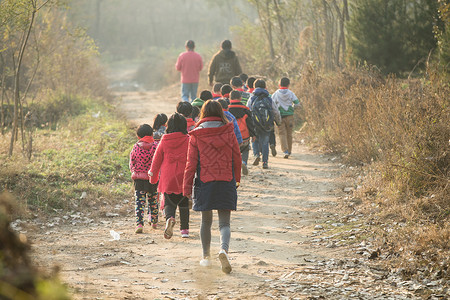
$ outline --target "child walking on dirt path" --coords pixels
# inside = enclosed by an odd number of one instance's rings
[[[216,100],[222,97],[221,92],[221,87],[224,85],[221,83],[218,83],[214,84],[212,92],[213,100]]]
[[[231,79],[230,83],[234,91],[239,91],[241,95],[241,101],[243,105],[247,105],[247,103],[251,95],[247,92],[244,89],[244,83],[241,79],[241,78],[236,76]]]
[[[162,138],[155,153],[149,174],[151,183],[157,183],[159,178],[158,191],[164,194],[165,205],[164,209],[166,220],[166,224],[164,234],[164,238],[169,239],[172,237],[175,223],[176,209],[178,206],[180,217],[180,231],[183,238],[189,238],[189,203],[188,198],[183,196],[183,179],[186,162],[189,138],[187,134],[187,125],[186,120],[180,113],[174,113],[168,120],[167,132]]]
[[[213,99],[213,97],[212,93],[208,90],[203,90],[200,94],[200,96],[193,101],[191,103],[192,106],[195,106],[199,108],[200,109],[207,100]]]
[[[233,129],[233,124],[228,121],[223,112],[220,104],[213,100],[206,102],[201,111],[200,120],[190,135],[188,157],[184,177],[183,194],[189,198],[193,192],[193,211],[201,211],[202,215],[200,234],[203,252],[203,258],[200,262],[201,266],[210,266],[210,259],[211,229],[213,217],[213,209],[218,211],[221,246],[219,257],[223,272],[230,273],[232,269],[228,257],[228,253],[231,233],[230,228],[230,216],[232,210],[236,210],[237,204],[237,189],[239,185],[241,174],[241,157],[238,144]]]
[[[251,97],[253,93],[255,88],[254,87],[254,83],[256,80],[256,78],[254,77],[249,77],[246,82],[246,84],[248,88],[247,92],[250,93],[250,97]]]
[[[221,105],[225,116],[228,120],[228,121],[233,123],[234,132],[238,143],[240,145],[243,141],[239,126],[236,119],[233,114],[231,114],[228,110],[228,104],[226,100],[222,98],[221,98],[217,100]]]
[[[160,113],[154,117],[153,128],[154,131],[153,136],[154,140],[159,142],[166,131],[167,115],[163,114],[165,113]]]
[[[251,113],[248,107],[243,104],[241,100],[241,91],[232,91],[230,95],[230,104],[228,107],[228,111],[236,118],[242,137],[243,141],[240,145],[240,150],[242,158],[242,175],[248,175],[248,171],[247,164],[249,155],[250,145],[250,138],[254,138],[256,135]]]
[[[192,111],[190,116],[193,120],[195,125],[196,122],[198,122],[200,113],[200,108],[197,106],[192,106]]]
[[[272,98],[279,110],[281,115],[281,123],[278,127],[279,131],[279,136],[284,157],[286,159],[291,155],[292,149],[292,135],[294,123],[294,107],[301,105],[296,95],[289,89],[290,81],[288,77],[282,77],[279,83],[279,88],[272,96]]]
[[[255,88],[253,95],[247,104],[247,105],[252,112],[252,117],[255,125],[256,139],[252,144],[253,148],[253,153],[255,158],[253,165],[257,166],[261,159],[261,155],[262,153],[263,169],[268,169],[269,144],[270,134],[273,129],[275,123],[279,124],[281,120],[280,112],[270,96],[268,91],[266,89],[266,84],[264,80],[258,79],[254,84]]]
[[[149,179],[148,172],[151,166],[153,157],[157,147],[158,142],[155,142],[152,136],[153,130],[151,126],[147,124],[142,124],[137,130],[137,136],[139,140],[134,146],[130,154],[129,168],[131,172],[131,176],[134,182],[135,198],[136,233],[142,233],[144,224],[144,214],[147,195],[148,197],[148,220],[152,227],[156,228],[158,221],[158,212],[159,214],[157,191],[157,184],[150,184]]]
[[[222,99],[227,100],[225,101],[229,104],[230,103],[229,99],[229,95],[233,89],[230,84],[224,84],[223,86],[222,84],[221,91]]]
[[[243,83],[243,89],[246,93],[248,91],[248,87],[247,87],[246,83],[249,77],[246,73],[243,73],[239,74],[239,77]]]
[[[191,104],[188,102],[184,101],[180,101],[177,105],[176,108],[177,112],[184,116],[186,118],[187,126],[187,130],[188,132],[192,130],[195,126],[195,122],[192,118],[192,112],[193,108]]]

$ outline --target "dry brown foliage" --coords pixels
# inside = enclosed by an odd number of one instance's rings
[[[394,249],[402,248],[404,252],[428,261],[438,260],[449,253],[449,226],[450,204],[449,190],[450,152],[450,87],[447,78],[429,71],[427,79],[402,80],[392,77],[384,78],[374,69],[351,69],[327,75],[318,74],[312,67],[306,67],[301,82],[291,88],[302,101],[307,121],[302,130],[329,150],[341,154],[346,163],[363,166],[368,175],[363,178],[359,195],[367,200],[369,211],[376,216],[380,224],[387,223],[402,224],[395,230],[386,232],[382,230],[384,244]]]

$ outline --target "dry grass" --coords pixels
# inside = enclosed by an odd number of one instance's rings
[[[380,226],[380,246],[387,248],[405,261],[413,256],[417,262],[442,262],[449,253],[449,230],[450,200],[449,196],[450,136],[450,88],[447,77],[431,73],[427,79],[401,80],[393,77],[384,78],[373,69],[350,69],[336,74],[322,75],[309,68],[305,73],[299,84],[292,88],[299,98],[303,100],[307,123],[302,129],[311,138],[331,151],[340,153],[347,164],[360,165],[367,175],[363,179],[357,196],[365,199],[366,209],[380,224],[395,223],[395,230],[386,231]]]
[[[33,130],[33,151],[29,161],[22,151],[20,141],[16,144],[14,153],[12,157],[8,157],[7,153],[10,135],[0,136],[0,191],[8,191],[14,194],[17,200],[20,210],[15,211],[14,217],[27,215],[27,211],[35,214],[41,212],[50,213],[63,209],[67,211],[100,206],[104,203],[110,203],[129,194],[130,183],[128,165],[128,155],[134,141],[133,134],[126,122],[117,119],[115,114],[94,100],[87,104],[86,111],[76,116],[62,117],[52,125]],[[86,197],[80,196],[86,191]]]

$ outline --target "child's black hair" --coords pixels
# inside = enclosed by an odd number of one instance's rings
[[[285,77],[284,77],[280,79],[280,86],[283,87],[288,87],[290,85],[290,81],[289,78]]]
[[[151,126],[147,124],[144,124],[140,125],[136,132],[137,136],[140,138],[142,138],[146,136],[152,136],[153,134],[153,130]]]
[[[239,76],[239,78],[243,81],[241,82],[246,83],[249,77],[246,73],[241,73]]]
[[[221,88],[221,92],[222,96],[223,96],[230,93],[233,89],[232,88],[229,84],[224,84]]]
[[[254,77],[250,77],[246,80],[248,81],[246,82],[248,87],[250,88],[254,88],[254,83],[256,80],[256,78]]]
[[[156,115],[153,122],[153,130],[157,130],[162,126],[166,124],[168,120],[167,115],[163,113]]]
[[[230,85],[233,87],[241,87],[243,86],[243,82],[240,77],[236,76],[232,77],[230,81]]]
[[[230,94],[230,100],[238,100],[239,98],[239,101],[242,97],[241,93],[239,91],[233,90]]]
[[[212,99],[213,99],[212,93],[208,90],[204,90],[200,93],[200,97],[199,98],[204,101],[206,101]]]
[[[219,102],[223,109],[227,110],[228,108],[228,104],[226,100],[222,98],[221,98],[217,100]]]
[[[186,118],[190,116],[192,112],[192,107],[191,103],[190,103],[186,101],[181,101],[177,104],[176,109],[176,111],[181,114]]]
[[[220,93],[221,88],[223,84],[221,83],[216,83],[213,87],[213,92],[216,93]]]
[[[256,88],[264,88],[265,90],[266,86],[266,82],[263,79],[259,79],[255,81],[254,86]]]
[[[200,108],[196,106],[193,106],[192,109],[191,117],[195,122],[195,119],[199,116],[200,112]]]
[[[169,133],[180,132],[184,134],[187,134],[187,123],[186,119],[182,114],[178,113],[173,113],[170,117],[167,123],[167,128],[166,132]]]

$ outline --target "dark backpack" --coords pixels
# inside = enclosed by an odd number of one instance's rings
[[[272,104],[269,97],[263,94],[259,96],[253,101],[252,106],[252,116],[256,128],[265,132],[270,132],[274,127],[274,118],[272,108]]]

